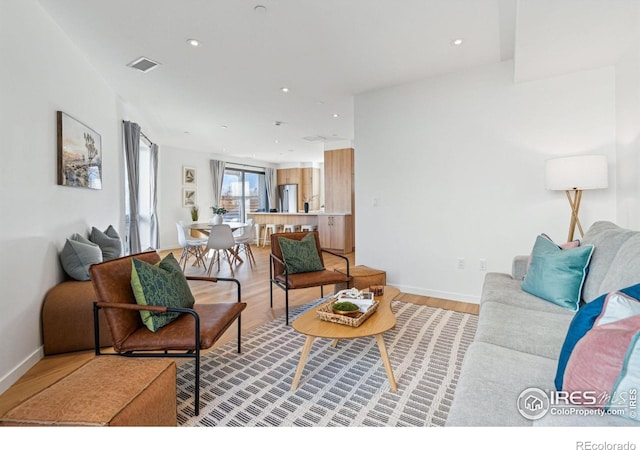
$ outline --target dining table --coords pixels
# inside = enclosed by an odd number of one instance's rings
[[[214,224],[207,222],[195,222],[189,225],[189,229],[195,230],[209,237],[212,227]],[[239,221],[223,221],[221,225],[226,225],[230,226],[231,230],[234,231],[243,227],[247,226],[247,223]],[[233,256],[238,262],[242,263],[243,259],[239,255],[236,247],[229,249]]]
[[[195,230],[199,232],[208,236],[210,233],[213,224],[208,222],[195,222],[189,225],[190,229]],[[238,221],[225,221],[221,223],[224,225],[229,225],[232,231],[234,231],[247,225],[246,223]]]

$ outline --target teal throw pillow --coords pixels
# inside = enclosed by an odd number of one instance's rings
[[[109,225],[109,227],[103,232],[93,226],[89,238],[90,241],[98,245],[101,249],[104,261],[108,261],[120,257],[122,254],[122,244],[119,235],[113,226]]]
[[[315,237],[313,233],[308,233],[305,237],[300,240],[295,240],[282,237],[278,237],[279,244],[281,248],[285,265],[289,274],[301,273],[324,270],[316,245]]]
[[[103,256],[99,246],[76,233],[66,240],[66,242],[59,256],[62,265],[65,272],[72,278],[79,281],[90,281],[90,276],[88,270],[92,264],[103,262]]]
[[[574,248],[561,249],[548,239],[542,236],[538,236],[533,247],[531,263],[521,286],[523,290],[567,309],[574,311],[578,311],[582,289],[586,277],[589,263],[594,249],[593,245],[586,245]]]
[[[189,308],[193,307],[195,300],[180,266],[170,252],[163,260],[153,265],[132,257],[132,265],[131,284],[137,304],[144,305]],[[144,324],[153,332],[173,321],[181,314],[177,313],[157,313],[149,311],[140,311],[141,317]]]

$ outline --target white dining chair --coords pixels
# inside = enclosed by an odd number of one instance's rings
[[[234,249],[235,245],[235,239],[230,226],[225,224],[221,224],[212,226],[206,245],[205,251],[207,255],[211,253],[211,259],[209,263],[208,276],[210,276],[214,264],[218,265],[218,271],[220,271],[220,262],[222,254],[227,259],[232,276],[235,276],[232,264],[235,257]]]
[[[191,255],[196,258],[195,264],[199,265],[201,261],[206,271],[206,265],[204,248],[207,243],[207,239],[201,238],[202,239],[194,238],[187,238],[185,229],[183,224],[181,221],[176,223],[178,236],[178,242],[182,250],[179,262],[182,266],[184,272],[185,270],[187,261]]]
[[[254,219],[248,219],[245,226],[237,230],[236,232],[242,232],[234,236],[235,238],[235,257],[239,258],[240,253],[244,253],[249,262],[252,269],[255,263],[255,259],[252,252],[251,244],[254,240]]]

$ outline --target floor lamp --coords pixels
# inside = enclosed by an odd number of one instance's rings
[[[579,211],[583,190],[608,188],[608,168],[606,155],[584,155],[569,157],[557,158],[546,161],[545,172],[546,189],[551,190],[564,190],[571,207],[571,216],[567,241],[573,241],[576,225],[582,238],[584,234],[579,218]]]

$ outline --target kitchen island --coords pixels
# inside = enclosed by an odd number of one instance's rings
[[[265,224],[270,224],[283,225],[287,224],[300,226],[303,225],[310,225],[317,226],[319,234],[321,246],[325,249],[337,252],[343,254],[354,251],[354,243],[353,232],[354,228],[353,215],[349,213],[327,213],[323,211],[314,211],[307,213],[268,213],[264,212],[254,213],[247,213],[247,216],[254,219],[256,226],[257,237],[265,237],[262,233]]]
[[[260,225],[269,224],[286,225],[284,224],[299,225],[311,225],[318,226],[318,216],[319,212],[312,212],[306,213],[302,212],[298,213],[282,213],[276,212],[272,213],[262,212],[254,212],[252,213],[247,213],[247,216],[254,219],[255,223]]]

